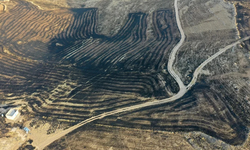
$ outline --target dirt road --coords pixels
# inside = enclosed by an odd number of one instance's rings
[[[192,81],[191,81],[187,87],[184,85],[180,78],[176,73],[173,68],[173,62],[174,64],[176,54],[179,49],[182,45],[185,40],[185,35],[181,25],[180,18],[179,20],[178,6],[177,4],[178,0],[175,0],[175,12],[177,24],[181,34],[181,39],[178,44],[174,47],[170,55],[170,56],[168,64],[168,70],[169,72],[176,81],[178,84],[180,88],[180,90],[177,94],[172,97],[165,99],[149,102],[119,109],[108,112],[95,116],[94,116],[79,123],[61,132],[51,136],[46,139],[41,143],[37,143],[34,140],[34,144],[39,150],[44,148],[55,141],[56,140],[62,137],[80,127],[86,124],[96,120],[101,119],[105,117],[123,112],[130,111],[147,107],[168,103],[176,100],[180,98],[196,83],[198,76],[202,70],[203,67],[217,57],[228,49],[243,41],[248,40],[250,37],[247,37],[229,45],[222,49],[221,49],[216,53],[210,57],[205,61],[195,70]]]

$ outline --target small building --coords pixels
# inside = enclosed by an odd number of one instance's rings
[[[16,109],[12,109],[14,108],[11,109],[7,112],[5,116],[6,116],[7,119],[11,120],[15,120],[20,114],[20,112]]]
[[[28,134],[30,131],[30,129],[26,127],[24,127],[23,130]]]

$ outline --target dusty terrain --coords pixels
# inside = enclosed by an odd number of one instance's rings
[[[74,149],[79,150],[84,149],[88,150],[103,149],[123,150],[128,149],[138,149],[153,150],[151,149],[159,150],[163,149],[170,150],[176,149],[179,150],[184,149],[189,150],[193,150],[192,146],[179,134],[177,134],[166,132],[160,132],[149,130],[140,130],[114,127],[110,126],[105,126],[97,124],[98,125],[88,125],[75,131],[53,144],[46,148],[46,150],[67,149]]]
[[[217,90],[221,93],[223,93],[224,98],[223,102],[230,104],[229,106],[244,122],[248,124],[249,120],[249,104],[248,100],[249,94],[249,76],[246,74],[249,70],[249,63],[248,52],[244,49],[239,46],[233,48],[211,63],[204,69],[205,71],[203,76],[201,76],[201,83],[208,85],[212,88]],[[237,30],[236,23],[235,23],[235,27],[231,26],[231,29],[226,29],[220,30],[219,24],[223,27],[227,20],[231,18],[231,22],[235,22],[234,18],[235,13],[231,10],[234,9],[233,4],[230,3],[220,4],[225,2],[215,1],[216,5],[221,5],[225,8],[231,8],[227,10],[227,17],[223,17],[223,21],[218,18],[213,20],[213,24],[214,28],[209,31],[201,31],[198,33],[192,34],[187,34],[187,41],[182,50],[180,50],[179,57],[177,64],[176,62],[176,67],[179,71],[182,76],[184,81],[188,82],[191,78],[192,73],[202,60],[205,60],[212,52],[216,51],[218,47],[222,46],[233,40],[238,38],[237,34],[238,34]],[[197,17],[187,17],[191,19],[188,22],[199,25],[190,25],[183,23],[184,27],[187,26],[186,30],[192,28],[195,30],[199,31],[200,21],[192,19]],[[211,18],[212,12],[208,12],[207,19]],[[189,64],[188,68],[180,65],[184,63]],[[199,9],[199,2],[197,2],[195,6]],[[187,15],[194,15],[196,14],[190,13],[184,13]],[[217,13],[225,13],[224,11],[220,11]],[[190,45],[192,48],[190,51]],[[236,76],[233,74],[239,74]],[[186,18],[184,14],[183,17]],[[204,5],[207,7],[211,7]]]
[[[0,4],[0,13],[4,11],[4,5],[2,4]]]
[[[40,9],[51,10],[57,10],[61,8],[69,8],[68,3],[67,5],[67,0],[42,0],[44,1],[38,0],[28,0],[26,1],[30,2],[35,5]]]
[[[250,34],[250,29],[249,31],[250,25],[250,19],[249,21],[250,15],[250,2],[246,0],[226,0],[229,2],[233,3],[235,7],[236,11],[236,16],[237,28],[239,33],[238,33],[240,37],[246,36]],[[248,50],[248,51],[249,52],[249,42],[244,42],[244,44],[242,46]],[[248,57],[250,56],[250,54],[248,52]]]

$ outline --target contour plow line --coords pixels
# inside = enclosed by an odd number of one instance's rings
[[[173,49],[170,55],[168,63],[168,70],[171,75],[176,81],[180,87],[180,91],[175,95],[169,98],[154,101],[136,105],[128,107],[126,107],[111,111],[100,114],[101,115],[94,116],[79,123],[59,133],[50,136],[45,140],[41,143],[36,143],[34,140],[34,144],[38,150],[44,149],[44,148],[52,143],[56,140],[62,137],[80,127],[86,124],[102,118],[120,113],[130,111],[136,110],[147,107],[163,104],[167,103],[172,102],[182,97],[187,91],[191,89],[194,84],[196,83],[198,76],[202,70],[204,66],[205,66],[214,59],[223,53],[228,49],[240,43],[249,39],[250,39],[250,36],[246,37],[235,42],[221,49],[216,53],[210,57],[197,67],[193,75],[193,77],[190,83],[186,87],[183,83],[180,78],[173,69],[173,65],[177,51],[181,46],[185,40],[185,35],[183,29],[182,30],[180,19],[179,20],[178,6],[177,4],[178,0],[175,0],[175,12],[177,24],[181,34],[181,39],[178,43]]]

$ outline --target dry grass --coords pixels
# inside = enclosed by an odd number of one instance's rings
[[[66,7],[68,7],[67,0],[41,0],[43,1],[39,0],[26,0],[30,2],[31,2],[36,5],[41,7],[41,9],[56,9],[64,7],[68,8]]]
[[[157,150],[162,150],[160,149],[169,150],[193,150],[192,146],[190,146],[188,142],[179,134],[174,134],[170,132],[156,132],[145,130],[141,130],[125,128],[116,127],[99,125],[97,125],[82,127],[78,132],[70,134],[53,143],[53,144],[44,149],[49,150],[58,149],[73,149],[78,150],[86,149],[90,150],[99,149],[124,150],[130,149]]]

